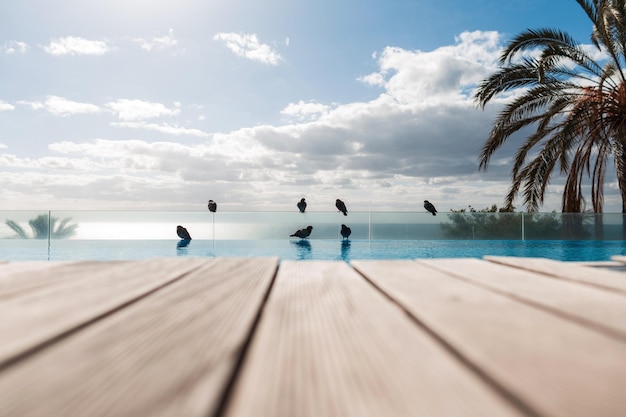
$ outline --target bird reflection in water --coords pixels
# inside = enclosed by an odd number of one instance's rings
[[[176,247],[177,255],[180,256],[184,256],[188,254],[188,246],[191,241],[191,239],[181,239],[181,240],[177,242]]]
[[[176,244],[177,250],[177,255],[181,256],[182,255],[186,255],[188,251],[187,247],[192,239],[189,232],[184,226],[178,225],[176,230],[178,236],[181,240]]]
[[[303,239],[298,241],[293,240],[289,242],[296,247],[297,259],[301,260],[312,259],[311,246],[310,241]]]
[[[346,262],[350,260],[350,256],[351,244],[350,240],[342,240],[341,245],[341,256],[342,260],[346,261]]]

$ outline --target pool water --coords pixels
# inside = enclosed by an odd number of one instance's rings
[[[626,255],[626,241],[616,241],[498,240],[358,240],[342,241],[333,239],[291,240],[193,240],[187,243],[175,240],[53,240],[49,249],[45,240],[33,240],[1,239],[0,244],[0,260],[17,261],[48,260],[118,260],[145,259],[159,257],[225,257],[274,256],[284,260],[340,260],[349,261],[355,259],[401,259],[467,257],[480,258],[486,255],[529,257],[541,257],[564,261],[606,261],[615,255]]]

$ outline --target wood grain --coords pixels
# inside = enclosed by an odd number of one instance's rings
[[[421,263],[409,261],[352,261],[353,266],[405,308],[414,317],[436,334],[464,359],[488,378],[527,407],[528,413],[544,416],[581,417],[595,416],[612,417],[624,416],[626,401],[622,387],[626,385],[626,344],[609,337],[583,325],[557,316],[465,280],[460,279]]]
[[[626,342],[626,299],[623,294],[594,286],[589,286],[576,281],[559,279],[529,271],[475,259],[432,259],[430,260],[419,260],[418,262],[434,267],[449,274],[471,281],[528,303],[543,307],[550,311],[589,326]],[[587,270],[587,275],[593,272]],[[578,267],[583,269],[587,267]]]
[[[506,416],[521,415],[516,409],[444,349],[396,306],[369,284],[344,262],[320,261],[283,261],[246,359],[225,413],[228,417],[239,416],[342,416],[438,416]]]
[[[277,259],[241,259],[229,258],[204,263],[181,279],[50,347],[40,354],[19,363],[0,373],[0,416],[134,416],[183,416],[188,417],[213,415],[229,382],[279,263]],[[161,260],[153,263],[163,270],[171,270],[171,264],[180,269],[180,264],[171,260]]]
[[[117,263],[81,262],[66,266],[52,266],[48,272],[34,271],[37,275],[48,276],[68,271],[68,278],[56,281],[54,285],[40,286],[35,289],[31,287],[28,292],[20,292],[20,296],[5,299],[0,302],[0,333],[3,339],[0,345],[0,366],[23,353],[71,331],[91,321],[140,298],[146,294],[175,280],[207,261],[183,259],[169,259]]]
[[[496,256],[485,256],[484,259],[494,263],[498,263],[532,271],[557,278],[586,284],[612,291],[615,291],[626,295],[626,282],[623,272],[612,271],[608,269],[598,268],[582,265],[572,262],[562,262],[545,258],[504,257]]]
[[[626,256],[620,255],[615,255],[617,256],[612,256],[611,259],[615,262],[617,262],[623,265],[626,265]]]
[[[26,295],[30,292],[57,285],[63,285],[64,282],[80,279],[89,279],[92,275],[101,273],[101,271],[106,269],[116,262],[90,261],[79,262],[43,261],[36,261],[32,262],[16,262],[0,265],[0,302],[10,298]],[[91,270],[90,274],[85,273],[86,270]]]

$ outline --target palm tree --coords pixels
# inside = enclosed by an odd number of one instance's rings
[[[49,216],[48,214],[41,214],[36,217],[28,221],[33,233],[33,238],[38,239],[47,239],[50,231],[50,238],[61,239],[70,237],[75,234],[78,227],[78,224],[68,225],[72,218],[65,218],[57,225],[58,218]],[[17,233],[16,237],[24,239],[28,238],[27,234],[21,226],[16,222],[12,220],[6,220],[4,223]]]
[[[626,78],[624,72],[626,61],[626,0],[575,0],[591,20],[594,29],[591,35],[592,48],[582,46],[566,33],[553,29],[527,30],[512,39],[505,48],[500,58],[500,68],[481,83],[475,95],[475,100],[481,108],[502,92],[519,92],[499,113],[480,154],[480,169],[486,170],[492,155],[514,134],[527,129],[531,132],[516,152],[511,173],[512,182],[504,204],[510,207],[521,189],[524,204],[529,212],[536,211],[543,202],[546,189],[556,168],[566,177],[562,200],[562,212],[582,212],[585,208],[583,185],[586,178],[591,179],[591,200],[593,211],[599,214],[603,209],[605,174],[612,155],[622,199],[622,212],[626,213]]]

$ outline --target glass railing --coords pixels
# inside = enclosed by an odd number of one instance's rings
[[[626,216],[620,213],[587,214],[557,213],[501,213],[467,212],[439,213],[436,217],[424,212],[352,212],[347,216],[332,212],[222,212],[217,213],[174,211],[164,212],[150,211],[21,211],[0,211],[0,240],[35,239],[45,246],[48,240],[66,239],[79,240],[148,240],[177,239],[176,230],[177,225],[183,225],[194,239],[215,239],[222,240],[277,239],[287,238],[294,232],[309,225],[314,227],[309,239],[340,239],[340,225],[346,223],[352,230],[351,239],[391,239],[436,240],[444,239],[481,240],[625,240]]]
[[[287,239],[296,231],[310,225],[314,227],[309,239],[341,239],[340,231],[341,223],[351,227],[351,240],[617,240],[626,240],[626,216],[620,213],[587,214],[553,213],[506,213],[462,212],[440,213],[435,217],[425,212],[351,212],[347,217],[337,212],[208,212],[171,211],[167,212],[145,211],[0,211],[0,259],[8,250],[15,251],[22,247],[44,253],[64,241],[111,240],[179,240],[175,230],[179,224],[187,229],[194,240],[242,240]]]

